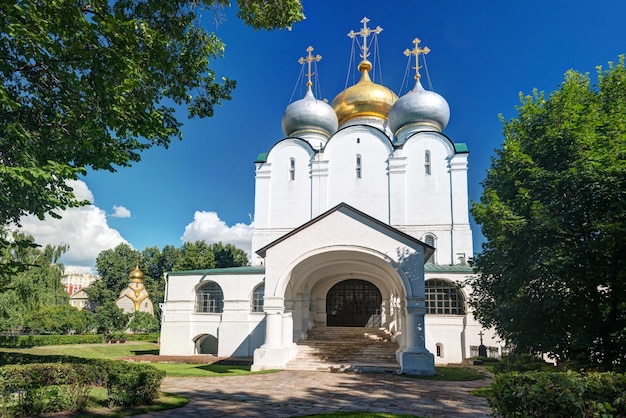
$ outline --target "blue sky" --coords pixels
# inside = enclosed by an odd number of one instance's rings
[[[398,93],[408,64],[403,52],[417,36],[432,51],[425,57],[432,89],[445,97],[451,108],[450,122],[444,132],[455,142],[465,142],[469,148],[469,192],[471,200],[479,200],[481,192],[480,183],[490,165],[490,159],[503,140],[499,113],[508,119],[515,116],[520,92],[531,94],[534,87],[549,93],[558,88],[568,68],[590,73],[594,81],[597,65],[605,66],[626,52],[626,1],[525,1],[521,2],[437,1],[369,1],[303,0],[306,20],[295,25],[291,31],[254,31],[237,20],[235,8],[223,10],[220,24],[215,27],[213,11],[206,11],[203,18],[206,27],[222,38],[226,45],[225,57],[211,62],[218,76],[227,76],[238,81],[232,101],[225,102],[210,119],[189,120],[184,116],[184,141],[172,143],[169,149],[155,148],[144,153],[141,162],[113,173],[101,172],[89,173],[79,188],[93,199],[93,207],[67,212],[62,224],[25,222],[25,226],[43,243],[68,242],[71,248],[64,260],[67,265],[92,266],[99,250],[125,242],[140,250],[148,246],[181,245],[183,236],[188,240],[229,241],[242,246],[248,237],[254,209],[254,159],[284,136],[281,129],[281,117],[286,105],[304,95],[300,88],[294,93],[300,72],[299,58],[306,55],[306,49],[310,44],[323,59],[317,65],[321,97],[331,101],[346,85],[352,42],[346,33],[360,30],[362,17],[367,16],[371,27],[381,26],[383,30],[379,36],[380,70],[375,76],[382,76],[382,84]],[[480,233],[475,227],[475,251],[479,251]],[[430,87],[422,69],[424,87]]]

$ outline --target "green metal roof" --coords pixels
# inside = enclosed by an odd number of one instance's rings
[[[430,263],[426,263],[424,266],[426,273],[463,273],[472,274],[474,273],[473,269],[469,266],[460,264],[454,265],[439,265]]]
[[[222,268],[198,270],[168,272],[168,276],[199,275],[236,275],[259,274],[265,274],[265,266],[242,266],[240,267]],[[473,274],[474,272],[470,266],[458,264],[459,265],[441,265],[426,263],[424,267],[425,273],[458,273]]]
[[[255,163],[265,163],[267,160],[267,154],[269,153],[259,153],[255,161]]]
[[[456,143],[454,144],[455,152],[460,153],[469,153],[469,151],[466,143]]]
[[[197,275],[236,275],[259,274],[265,274],[265,266],[240,266],[242,267],[218,268],[214,269],[194,270],[182,271],[170,272],[166,273],[170,276]]]

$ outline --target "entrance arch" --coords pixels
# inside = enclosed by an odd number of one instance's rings
[[[327,326],[363,327],[370,326],[380,326],[380,320],[382,297],[380,290],[373,284],[365,280],[353,279],[338,282],[327,292],[326,302]]]

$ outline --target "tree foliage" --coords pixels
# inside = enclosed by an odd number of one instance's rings
[[[25,268],[15,270],[12,274],[4,276],[2,291],[0,295],[0,331],[21,331],[31,327],[33,318],[40,311],[59,305],[68,304],[68,296],[61,282],[63,266],[57,262],[59,258],[67,249],[65,245],[40,247],[34,244],[34,237],[18,232],[14,232],[10,235],[5,231],[0,230],[0,238],[11,243],[19,242],[20,244],[5,246],[0,253],[0,265],[20,265]]]
[[[483,325],[495,327],[498,333],[520,351],[547,352],[561,360],[574,360],[585,366],[624,369],[626,365],[626,242],[626,102],[626,71],[623,55],[617,64],[610,63],[607,70],[598,69],[598,84],[592,87],[588,75],[569,70],[561,87],[547,98],[536,90],[532,96],[522,96],[517,118],[504,122],[504,143],[494,158],[483,185],[484,191],[479,203],[472,204],[472,213],[486,240],[474,263],[478,276],[471,281],[475,314]]]
[[[154,304],[156,318],[160,317],[159,303],[164,302],[164,273],[171,271],[191,270],[234,267],[247,265],[248,261],[246,252],[230,244],[215,243],[210,245],[203,241],[186,242],[179,248],[167,244],[161,251],[158,247],[149,247],[140,252],[131,248],[128,244],[120,244],[115,248],[103,251],[98,256],[96,260],[96,268],[101,279],[94,282],[86,289],[92,303],[98,306],[117,299],[121,291],[128,285],[130,272],[138,265],[144,274],[144,284]]]
[[[129,315],[123,312],[123,310],[116,306],[113,301],[109,301],[96,309],[94,320],[98,333],[104,334],[105,338],[109,335],[125,331],[129,322]]]
[[[167,147],[172,138],[181,138],[180,107],[191,117],[211,117],[216,106],[229,99],[236,82],[225,77],[218,80],[210,65],[210,60],[221,57],[225,47],[220,39],[201,25],[200,18],[207,8],[229,5],[228,0],[96,0],[88,2],[75,0],[17,0],[0,4],[0,188],[0,225],[19,222],[24,215],[32,214],[42,219],[47,215],[58,217],[58,210],[86,203],[77,200],[66,181],[84,174],[87,168],[114,171],[116,166],[128,166],[140,160],[140,152],[154,146]],[[239,0],[239,16],[249,25],[263,29],[284,28],[304,18],[299,0]]]

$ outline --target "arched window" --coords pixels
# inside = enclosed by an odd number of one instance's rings
[[[445,280],[437,279],[433,279],[425,281],[426,314],[445,315],[465,315],[464,299],[459,287],[457,284]]]
[[[360,154],[357,154],[356,157],[356,178],[362,178],[362,158]]]
[[[437,343],[436,346],[436,356],[439,357],[443,357],[443,345],[441,343]]]
[[[295,158],[290,158],[290,165],[289,172],[290,180],[295,180]]]
[[[209,282],[204,284],[197,290],[196,297],[196,304],[195,311],[202,313],[222,313],[224,302],[223,292],[220,286],[214,282]]]
[[[263,312],[264,300],[264,283],[261,283],[253,289],[251,305],[252,312]]]
[[[428,175],[432,174],[431,173],[431,155],[429,150],[427,150],[425,151],[424,160],[425,174]]]
[[[435,239],[434,235],[430,234],[428,234],[424,236],[424,243],[433,247],[435,247]],[[430,264],[435,264],[436,255],[436,251],[435,250],[429,259],[428,259],[427,263]]]

